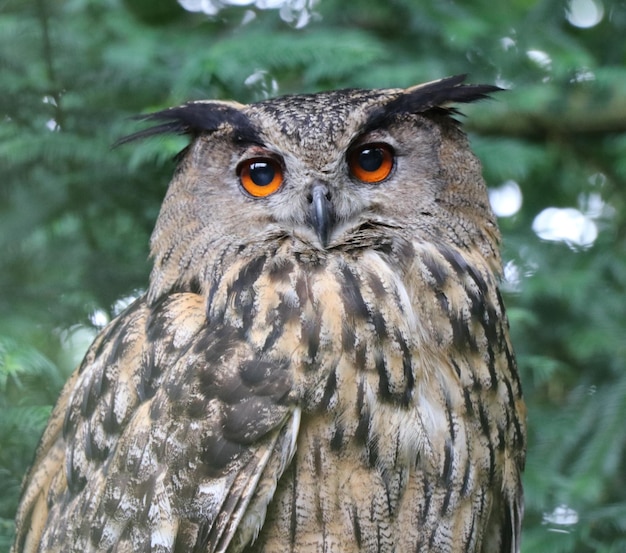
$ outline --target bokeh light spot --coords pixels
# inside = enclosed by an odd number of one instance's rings
[[[570,0],[566,9],[566,17],[569,23],[574,26],[580,28],[590,28],[596,25],[602,21],[604,14],[604,5],[598,0]]]
[[[491,206],[497,217],[508,217],[512,216],[518,212],[522,205],[522,193],[518,183],[512,180],[508,180],[499,187],[489,189],[489,198]]]

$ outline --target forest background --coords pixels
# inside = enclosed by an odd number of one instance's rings
[[[509,90],[493,100],[462,108],[473,147],[483,162],[491,199],[503,230],[504,294],[528,405],[529,447],[525,476],[526,504],[522,550],[527,553],[624,552],[626,543],[626,2],[618,0],[471,0],[349,0],[221,0],[0,0],[0,427],[0,552],[9,550],[20,483],[60,389],[96,332],[147,285],[149,236],[174,165],[171,158],[185,143],[178,137],[155,139],[111,149],[112,142],[138,128],[128,117],[201,98],[236,99],[244,103],[279,94],[347,87],[400,87],[467,72],[472,83],[494,83]]]

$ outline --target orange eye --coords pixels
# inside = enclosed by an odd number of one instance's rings
[[[271,158],[253,158],[245,161],[241,163],[238,169],[238,174],[242,187],[251,195],[255,197],[266,197],[277,191],[283,182],[283,172],[279,163]]]
[[[348,160],[349,169],[354,177],[363,182],[372,184],[381,182],[389,176],[394,166],[394,152],[390,145],[378,143],[362,145],[349,153]]]

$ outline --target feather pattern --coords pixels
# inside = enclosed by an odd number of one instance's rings
[[[154,266],[148,291],[100,333],[62,392],[24,486],[13,553],[97,552],[310,553],[329,551],[380,553],[519,553],[523,506],[521,481],[525,452],[525,409],[498,282],[500,272],[499,235],[478,164],[450,110],[449,103],[479,100],[496,87],[465,85],[461,76],[408,89],[338,91],[273,99],[249,106],[220,102],[195,103],[149,116],[161,125],[136,134],[130,140],[161,132],[184,132],[194,137],[167,192],[152,239]],[[382,143],[395,156],[388,177],[377,183],[361,182],[350,171],[353,149],[375,150]],[[259,199],[245,194],[240,177],[242,164],[260,161],[283,173],[280,191]],[[327,238],[322,245],[310,214],[314,187],[322,188],[333,215]]]

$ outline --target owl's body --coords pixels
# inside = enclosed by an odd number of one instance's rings
[[[102,331],[63,391],[27,480],[19,513],[15,553],[76,551],[155,552],[368,552],[513,553],[518,551],[522,510],[521,483],[525,437],[524,408],[497,281],[499,272],[498,233],[477,162],[443,103],[478,99],[493,88],[460,85],[461,79],[450,79],[407,90],[343,91],[277,99],[247,106],[216,102],[190,104],[153,116],[166,122],[157,131],[178,130],[195,135],[170,186],[151,242],[155,263],[148,292]]]

